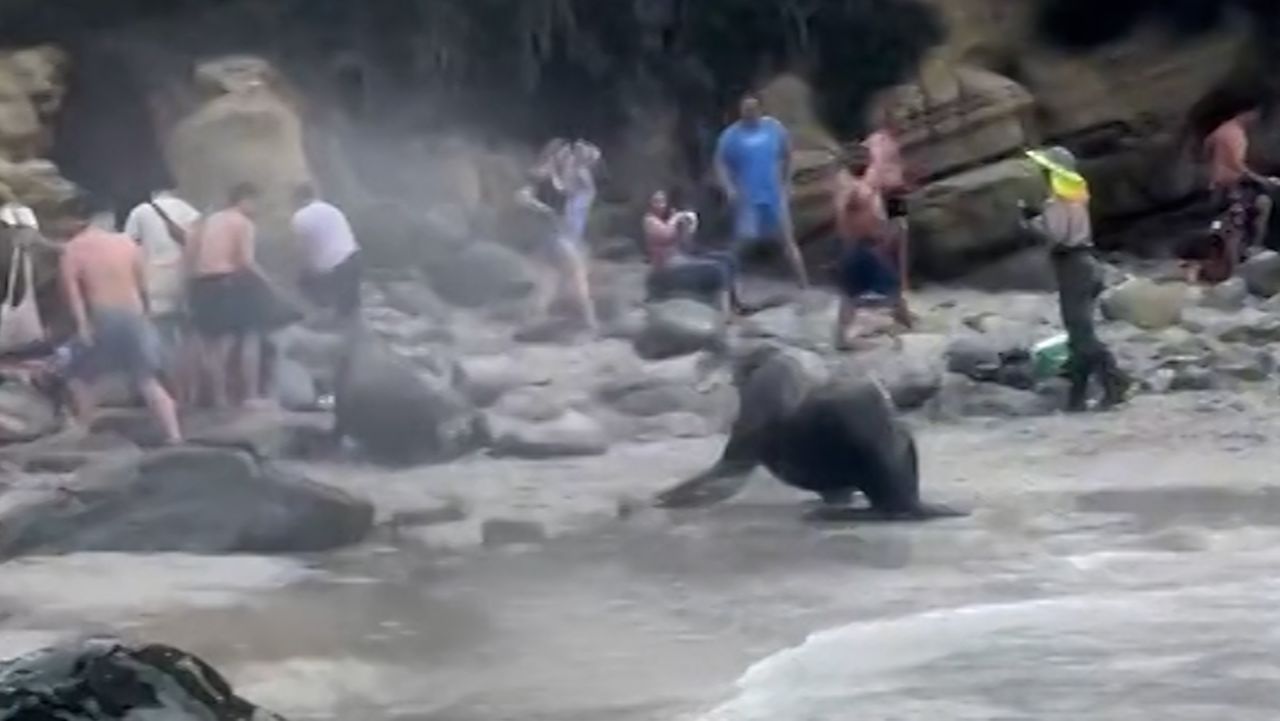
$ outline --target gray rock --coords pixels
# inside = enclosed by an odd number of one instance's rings
[[[364,335],[351,343],[338,378],[335,409],[338,433],[354,440],[376,460],[393,463],[432,462],[452,459],[483,446],[489,438],[481,414],[445,380],[422,375],[371,337]]]
[[[202,659],[178,649],[160,645],[131,645],[115,639],[95,638],[37,651],[0,664],[0,721],[32,721],[36,719],[75,721],[163,720],[168,721],[284,721],[279,717],[257,707],[236,695],[228,681]]]
[[[274,335],[280,356],[297,362],[307,369],[314,379],[325,379],[331,382],[335,376],[337,367],[346,347],[346,342],[343,336],[337,333],[314,331],[298,324],[285,329]]]
[[[958,374],[948,374],[930,407],[933,415],[941,419],[984,418],[1020,418],[1041,416],[1053,414],[1058,408],[1055,399],[1049,395],[1009,387],[993,383],[979,382]]]
[[[600,401],[612,409],[623,414],[638,417],[649,417],[678,412],[687,412],[706,417],[720,417],[730,413],[735,393],[727,383],[717,383],[708,388],[698,388],[694,384],[660,378],[641,378],[634,379],[621,379],[609,381],[597,389],[596,395]]]
[[[307,411],[316,409],[318,396],[315,380],[305,366],[287,357],[278,357],[275,370],[273,394],[276,400],[284,409],[295,411]]]
[[[496,415],[534,423],[552,420],[564,412],[567,402],[563,393],[548,387],[531,386],[513,390],[502,395],[490,409],[492,413]]]
[[[126,438],[113,434],[86,434],[77,430],[70,430],[39,439],[33,442],[8,446],[0,451],[0,464],[11,465],[27,473],[42,473],[65,474],[73,473],[88,465],[110,458],[136,457],[142,451]]]
[[[527,386],[550,383],[550,375],[544,370],[533,368],[517,359],[509,356],[465,357],[460,362],[460,384],[466,394],[473,402],[482,407],[489,407],[505,394],[513,390]]]
[[[481,529],[482,544],[487,548],[499,548],[507,546],[528,545],[540,544],[547,539],[546,531],[542,525],[535,521],[496,518],[484,520]]]
[[[247,454],[230,450],[188,448],[159,451],[137,459],[113,461],[83,469],[72,484],[71,501],[63,498],[27,506],[8,514],[0,525],[0,559],[24,555],[106,551],[147,553],[176,552],[207,554],[250,553],[296,553],[326,551],[362,541],[373,525],[373,508],[367,501],[257,462]]]
[[[1240,266],[1238,273],[1240,277],[1244,279],[1250,293],[1263,298],[1272,298],[1280,293],[1280,254],[1272,251],[1264,251],[1255,255]]]
[[[1213,369],[1226,377],[1245,382],[1262,382],[1271,377],[1276,369],[1276,360],[1268,350],[1236,347],[1226,347],[1216,352],[1213,364]]]
[[[1184,286],[1177,284],[1158,284],[1142,278],[1132,278],[1103,294],[1101,303],[1104,316],[1111,320],[1127,322],[1145,330],[1157,330],[1178,324],[1187,303],[1187,292]]]
[[[990,292],[1029,291],[1051,292],[1057,289],[1057,281],[1047,248],[1040,246],[1036,246],[1013,252],[979,267],[959,280],[957,284],[964,287]]]
[[[641,357],[651,360],[671,358],[723,346],[726,328],[724,317],[720,311],[704,304],[684,299],[677,299],[651,304],[647,307],[645,327],[634,341],[635,349]]]
[[[947,370],[976,380],[992,380],[1002,364],[1000,344],[992,338],[982,335],[968,334],[955,338],[948,346],[945,353]]]
[[[0,384],[0,444],[26,442],[36,439],[54,432],[59,428],[60,422],[57,413],[47,396],[27,384],[13,381]]]
[[[445,262],[427,265],[424,269],[433,287],[443,299],[460,306],[473,308],[493,303],[527,298],[536,288],[536,280],[529,261],[520,253],[498,244],[486,242],[472,242]]]
[[[592,418],[576,411],[569,411],[555,419],[540,423],[534,423],[503,419],[493,419],[494,439],[491,451],[494,456],[537,460],[562,457],[598,456],[608,452],[610,443],[603,426]]]
[[[1245,309],[1227,319],[1216,330],[1216,335],[1222,341],[1228,343],[1244,343],[1260,346],[1280,342],[1280,318],[1259,310]]]
[[[1244,307],[1249,294],[1249,289],[1244,279],[1238,277],[1234,277],[1223,282],[1205,289],[1200,303],[1207,307],[1227,312],[1238,311]]]
[[[1191,392],[1213,390],[1221,386],[1214,371],[1200,366],[1186,366],[1175,370],[1172,378],[1169,382],[1169,391],[1174,392]]]
[[[387,304],[391,307],[410,316],[429,319],[436,322],[446,322],[452,314],[447,304],[422,280],[386,282],[382,285]]]

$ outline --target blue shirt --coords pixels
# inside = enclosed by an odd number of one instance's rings
[[[717,156],[727,167],[731,180],[744,200],[754,204],[776,204],[780,202],[782,190],[782,158],[787,149],[789,136],[785,127],[773,117],[764,117],[752,126],[740,121],[733,123],[721,133],[717,146]]]

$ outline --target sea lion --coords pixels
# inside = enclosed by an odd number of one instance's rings
[[[923,503],[919,495],[919,465],[916,445],[908,428],[901,422],[886,391],[873,380],[832,381],[817,358],[801,351],[764,346],[750,351],[735,364],[734,376],[740,395],[740,411],[720,460],[708,470],[659,494],[655,500],[657,506],[668,508],[707,506],[729,499],[745,487],[749,473],[761,464],[786,485],[818,494],[825,506],[812,515],[819,520],[915,520],[964,515],[951,509]],[[871,508],[856,508],[850,505],[855,492],[862,492]]]

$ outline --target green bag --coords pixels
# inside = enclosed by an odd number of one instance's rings
[[[1067,334],[1063,333],[1043,340],[1035,344],[1031,350],[1033,369],[1036,378],[1042,380],[1060,376],[1070,359],[1070,353]]]

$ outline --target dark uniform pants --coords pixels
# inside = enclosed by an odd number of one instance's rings
[[[1071,383],[1070,405],[1079,408],[1085,404],[1089,379],[1096,375],[1101,382],[1108,403],[1119,402],[1124,391],[1125,380],[1117,365],[1113,355],[1097,335],[1094,320],[1096,303],[1102,284],[1090,248],[1056,250],[1052,255],[1055,272],[1057,277],[1062,318],[1068,337],[1070,356],[1067,372]]]

